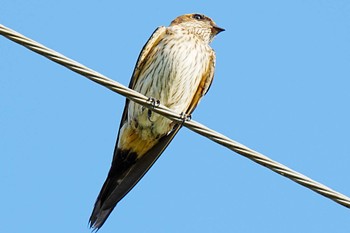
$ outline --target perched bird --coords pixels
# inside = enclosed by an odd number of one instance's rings
[[[203,14],[185,14],[174,19],[168,27],[161,26],[157,28],[144,46],[138,58],[129,87],[149,97],[154,101],[159,102],[176,112],[190,115],[196,107],[200,100],[207,92],[212,82],[215,68],[215,53],[209,45],[213,38],[224,29],[217,26],[213,20]],[[137,183],[145,174],[158,158],[174,137],[181,127],[181,124],[172,121],[132,101],[126,100],[110,170],[107,178],[97,198],[90,220],[90,227],[97,230],[102,226],[116,205]]]

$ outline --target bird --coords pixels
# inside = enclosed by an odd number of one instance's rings
[[[172,21],[168,27],[160,26],[152,34],[140,52],[128,87],[139,92],[150,98],[149,100],[155,104],[159,103],[185,116],[190,116],[203,96],[207,93],[212,83],[214,75],[216,56],[210,45],[216,35],[225,30],[217,25],[211,18],[198,13],[180,15]],[[168,119],[136,103],[126,99],[125,105],[121,120],[111,165],[108,175],[96,200],[89,222],[90,228],[97,230],[101,228],[116,205],[139,181],[156,161],[183,125]]]

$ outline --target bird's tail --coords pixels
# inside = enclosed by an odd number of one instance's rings
[[[91,215],[89,220],[90,224],[90,227],[97,230],[102,227],[102,226],[110,214],[117,204],[131,189],[137,183],[138,179],[132,175],[135,169],[136,160],[137,156],[136,153],[131,153],[128,151],[124,151],[117,149],[115,153],[114,159],[106,180],[104,183],[95,203],[94,208]]]
[[[155,162],[174,137],[181,127],[181,125],[175,125],[173,129],[169,134],[165,135],[159,139],[155,146],[154,146],[144,154],[141,156],[133,152],[116,148],[114,155],[112,165],[107,178],[96,200],[93,211],[89,220],[90,227],[96,230],[102,227],[102,226],[110,214],[117,204],[138,182],[146,173]]]

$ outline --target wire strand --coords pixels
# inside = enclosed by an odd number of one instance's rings
[[[162,115],[170,119],[178,122],[182,122],[184,126],[197,133],[259,164],[283,176],[288,178],[297,183],[314,191],[350,209],[350,198],[340,193],[333,190],[328,187],[305,176],[289,168],[282,164],[275,161],[217,132],[193,120],[188,121],[184,121],[184,117],[180,114],[176,113],[162,105],[155,106],[149,101],[147,97],[114,81],[99,73],[93,70],[88,68],[81,64],[55,51],[48,48],[37,42],[26,37],[15,31],[0,24],[0,34],[9,39],[35,52],[40,54],[49,59],[75,72],[80,74],[93,81],[117,93],[122,95],[131,100],[148,108],[152,108],[153,111]]]

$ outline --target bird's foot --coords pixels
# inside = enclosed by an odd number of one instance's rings
[[[182,120],[182,126],[186,121],[190,121],[192,118],[191,114],[187,114],[183,112],[180,114],[180,116]]]
[[[158,107],[160,104],[160,100],[156,99],[152,97],[151,97],[146,101],[148,101],[150,105],[152,105],[153,108]],[[148,119],[151,123],[152,122],[151,118],[152,114],[152,110],[150,109],[148,109],[147,116],[148,114]]]

